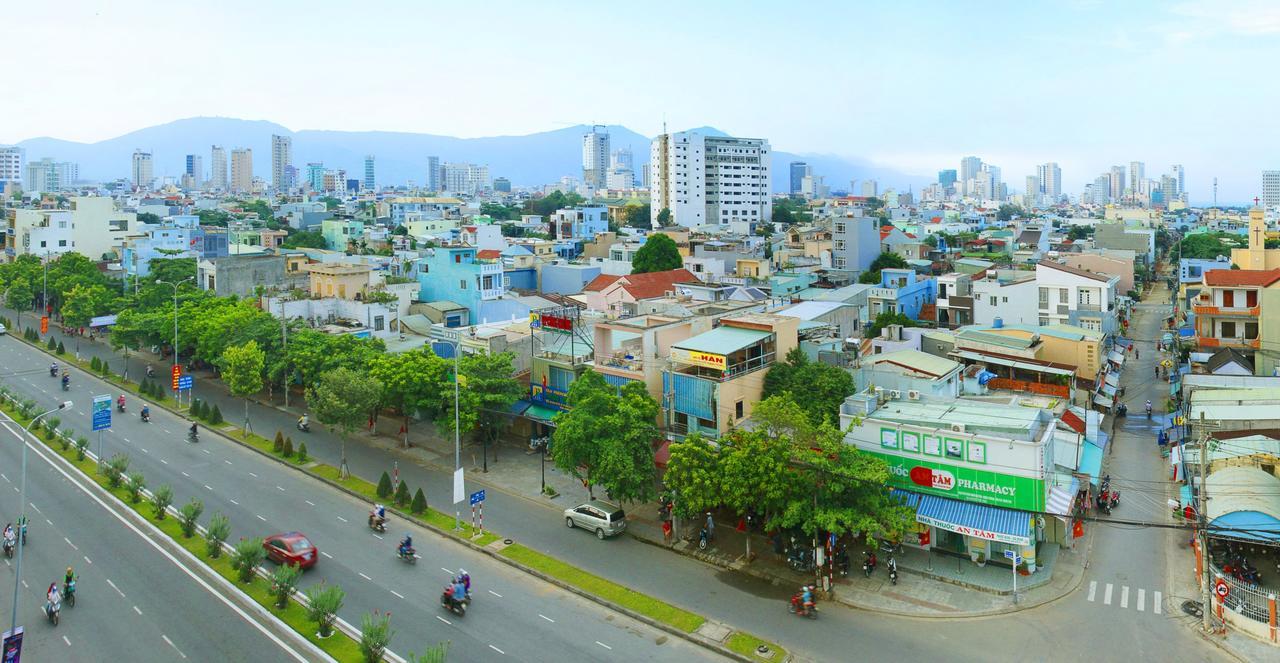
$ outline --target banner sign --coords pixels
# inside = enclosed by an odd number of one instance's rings
[[[670,356],[671,360],[676,362],[701,366],[722,370],[725,370],[727,363],[725,355],[721,355],[698,351],[687,350],[673,347],[670,351]]]

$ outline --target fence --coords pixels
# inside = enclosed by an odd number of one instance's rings
[[[991,389],[1005,389],[1015,391],[1021,391],[1045,395],[1054,396],[1065,399],[1070,397],[1070,388],[1065,385],[1035,382],[1006,378],[993,378],[986,385]]]

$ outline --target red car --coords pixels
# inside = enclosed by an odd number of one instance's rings
[[[267,557],[278,563],[296,566],[303,570],[313,567],[317,562],[319,553],[316,548],[304,534],[295,531],[272,535],[264,539],[263,544]]]

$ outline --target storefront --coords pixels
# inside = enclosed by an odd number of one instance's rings
[[[916,511],[916,520],[921,527],[917,542],[920,548],[968,558],[975,563],[982,565],[993,563],[1006,566],[1012,564],[1003,556],[1006,550],[1012,551],[1025,560],[1029,573],[1036,570],[1036,515],[1026,512],[989,506],[904,491],[905,503]]]

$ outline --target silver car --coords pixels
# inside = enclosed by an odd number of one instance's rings
[[[564,511],[566,526],[570,528],[578,527],[595,533],[596,537],[601,539],[618,534],[624,531],[626,527],[626,515],[620,507],[597,500],[592,500],[588,502]]]

